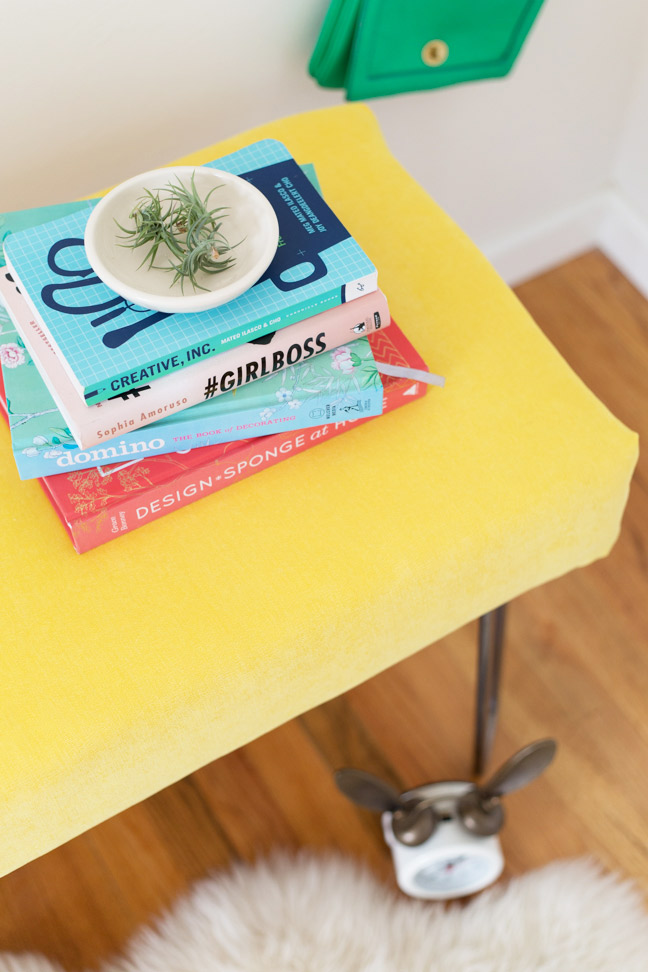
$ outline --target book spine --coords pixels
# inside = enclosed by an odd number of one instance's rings
[[[51,354],[55,356],[66,376],[66,380],[71,384],[79,398],[83,401],[83,390],[68,362],[43,319],[30,293],[22,281],[20,276],[5,249],[4,258],[5,265],[15,289],[26,306],[32,329],[36,332]],[[44,380],[49,387],[45,372],[41,370],[39,355],[34,353],[23,330],[23,315],[18,319],[13,315],[11,303],[6,305],[16,326]]]
[[[293,325],[289,328],[272,334],[260,342],[255,341],[224,352],[216,358],[198,362],[186,371],[173,374],[95,406],[88,407],[70,395],[69,377],[61,370],[61,363],[22,294],[14,286],[1,294],[15,325],[77,444],[84,450],[107,443],[198,404],[314,356],[386,327],[391,324],[386,299],[379,290]]]
[[[204,465],[185,470],[172,480],[152,486],[88,516],[66,516],[59,511],[78,553],[84,553],[116,537],[157,519],[174,510],[178,509],[265,469],[373,419],[363,418],[357,420],[334,423],[309,430],[292,430],[255,440],[220,462],[206,461]],[[395,381],[386,384],[382,410],[386,413],[425,395],[426,385]],[[58,503],[48,486],[48,480],[41,480],[43,485],[57,508]]]
[[[247,322],[245,328],[234,328],[210,339],[186,346],[182,351],[170,356],[153,360],[142,366],[138,366],[136,384],[142,381],[155,381],[166,375],[171,374],[245,343],[322,313],[343,303],[348,302],[358,296],[357,281],[348,282],[284,312],[272,312],[261,318]],[[83,393],[89,407],[113,397],[122,387],[132,387],[132,372],[121,372],[113,377],[109,383],[101,382],[83,387]],[[377,290],[377,273],[363,278],[364,294]]]
[[[121,438],[108,441],[98,447],[86,449],[72,448],[58,449],[59,455],[55,458],[45,458],[36,448],[24,450],[25,440],[12,443],[14,458],[21,479],[41,478],[78,469],[92,468],[149,457],[264,436],[280,432],[288,428],[295,430],[311,429],[340,419],[377,416],[382,413],[383,391],[379,383],[341,396],[339,392],[329,394],[317,393],[315,407],[311,409],[308,402],[288,414],[274,414],[275,408],[280,408],[275,398],[274,404],[267,399],[265,408],[262,401],[218,414],[192,416],[192,410],[187,410],[185,422],[181,420],[165,427],[160,423],[149,426],[144,436],[141,432],[125,433]]]

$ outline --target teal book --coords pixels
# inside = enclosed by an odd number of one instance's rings
[[[98,200],[82,200],[78,201],[0,213],[0,266],[5,266],[4,251],[4,244],[9,235],[58,219],[70,214],[83,211],[88,215]]]
[[[209,164],[245,178],[266,195],[277,213],[281,240],[273,261],[258,282],[245,293],[221,307],[199,313],[170,315],[134,306],[109,289],[93,272],[86,259],[83,240],[89,209],[85,207],[53,221],[11,233],[3,242],[6,263],[79,393],[89,405],[114,397],[221,351],[263,336],[376,289],[378,273],[370,260],[317,191],[284,146],[276,140],[262,140]]]

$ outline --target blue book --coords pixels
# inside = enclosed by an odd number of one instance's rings
[[[12,233],[4,242],[5,260],[37,319],[65,366],[80,395],[91,405],[188,366],[198,359],[262,336],[377,288],[376,268],[328,206],[284,146],[276,140],[263,140],[209,164],[236,174],[254,184],[271,201],[279,220],[280,244],[275,257],[261,279],[244,294],[221,307],[199,313],[170,315],[138,308],[114,293],[94,275],[84,254],[83,237],[89,209],[85,207],[58,220]]]

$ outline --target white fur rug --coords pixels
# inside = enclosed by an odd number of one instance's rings
[[[140,932],[122,957],[104,966],[101,972],[648,972],[648,921],[640,893],[627,882],[603,873],[588,860],[556,863],[484,892],[464,906],[415,902],[397,894],[348,860],[303,855],[295,859],[281,856],[254,866],[239,865],[232,872],[202,881],[152,928]],[[54,966],[41,956],[0,954],[0,972],[53,972]]]

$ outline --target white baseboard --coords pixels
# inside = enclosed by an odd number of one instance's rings
[[[648,299],[648,223],[639,216],[628,204],[621,194],[613,193],[598,235],[597,244],[609,258],[636,287]]]
[[[550,269],[596,245],[600,228],[610,207],[610,192],[601,191],[576,204],[551,215],[518,233],[485,246],[485,254],[506,282],[513,286]]]
[[[514,286],[555,266],[595,246],[599,246],[641,292],[648,297],[648,224],[640,218],[616,190],[601,190],[579,203],[552,215],[520,232],[483,246],[486,256],[509,285]]]

